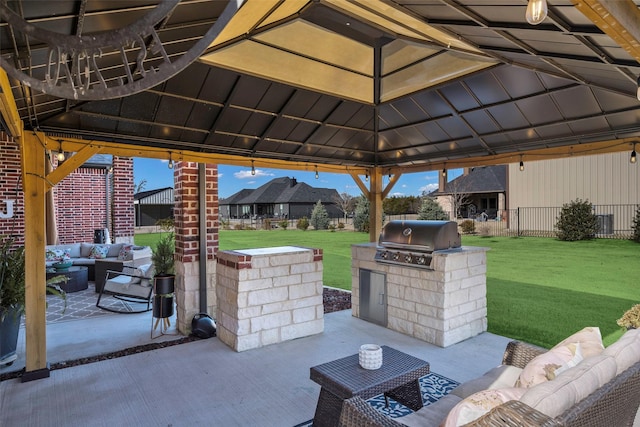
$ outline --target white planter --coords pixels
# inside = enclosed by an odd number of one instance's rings
[[[374,370],[380,368],[382,365],[383,358],[382,349],[379,345],[371,344],[365,344],[360,347],[359,352],[359,363],[362,368],[370,370]]]

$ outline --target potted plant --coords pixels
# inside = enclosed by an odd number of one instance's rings
[[[25,264],[24,247],[15,245],[15,239],[3,235],[0,239],[0,365],[11,365],[16,358],[16,350],[20,324],[22,316],[25,310]],[[65,301],[66,309],[66,293],[56,284],[68,281],[65,275],[54,277],[46,281],[47,292],[62,297]]]
[[[154,268],[154,288],[153,311],[153,317],[158,318],[167,318],[173,315],[173,297],[175,277],[174,268],[175,238],[173,233],[168,233],[160,238],[152,255],[152,261]]]

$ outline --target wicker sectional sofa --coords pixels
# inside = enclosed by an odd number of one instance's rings
[[[46,266],[50,267],[62,257],[71,261],[74,266],[84,266],[88,267],[88,280],[93,281],[97,279],[96,270],[96,262],[109,261],[114,263],[109,265],[110,270],[115,265],[137,266],[151,262],[152,249],[148,246],[136,246],[132,244],[121,243],[109,244],[79,243],[72,244],[50,245],[45,246],[46,261]],[[105,267],[100,274],[102,277],[107,272]]]
[[[481,377],[462,384],[448,395],[410,415],[396,419],[389,418],[374,409],[361,397],[354,397],[345,401],[340,420],[340,426],[445,426],[452,425],[487,426],[633,426],[640,402],[640,330],[633,329],[626,332],[620,339],[597,354],[585,357],[574,366],[566,368],[554,378],[517,392],[519,398],[498,403],[483,408],[484,414],[471,421],[451,420],[451,415],[467,402],[473,402],[479,407],[484,404],[474,401],[474,396],[491,393],[496,389],[512,391],[512,384],[517,372],[522,372],[535,358],[540,359],[548,350],[513,340],[508,344],[500,366],[491,370]]]

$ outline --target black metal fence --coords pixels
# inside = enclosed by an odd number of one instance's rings
[[[521,207],[516,209],[502,210],[495,219],[486,219],[481,216],[471,219],[457,219],[459,225],[464,221],[473,221],[474,234],[490,236],[513,236],[556,237],[556,224],[560,215],[562,207]],[[596,238],[627,239],[632,237],[633,232],[632,228],[635,215],[639,205],[594,205],[593,210],[598,219],[599,230],[596,234]]]

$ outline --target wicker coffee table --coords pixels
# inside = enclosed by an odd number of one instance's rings
[[[382,346],[383,352],[383,366],[376,370],[367,370],[360,367],[357,354],[310,368],[310,379],[322,386],[313,422],[314,427],[323,426],[337,426],[341,414],[343,401],[357,395],[366,400],[382,393],[415,410],[422,408],[422,400],[419,383],[419,378],[429,373],[429,363],[387,346]]]

